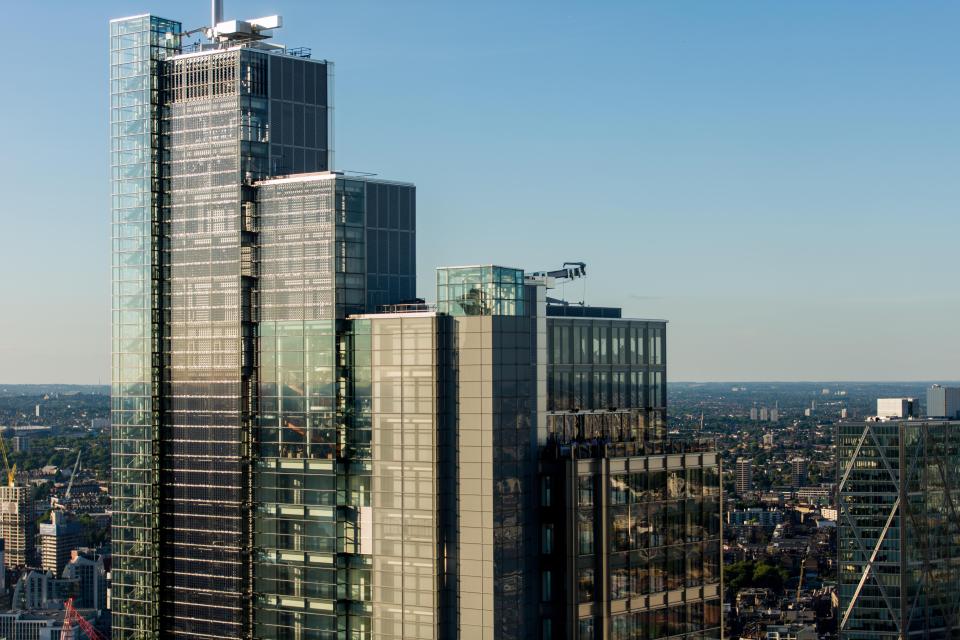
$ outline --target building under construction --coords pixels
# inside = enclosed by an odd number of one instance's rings
[[[20,486],[0,486],[0,536],[5,542],[5,553],[4,558],[5,566],[12,568],[30,565],[35,562],[35,520],[34,507],[30,487]]]

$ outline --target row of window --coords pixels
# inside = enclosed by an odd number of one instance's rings
[[[665,373],[661,371],[626,371],[569,369],[558,367],[549,367],[548,378],[549,410],[575,410],[635,407],[648,407],[659,408],[665,406]]]
[[[718,640],[721,636],[721,604],[719,600],[710,600],[705,602],[686,603],[655,610],[623,613],[611,617],[608,638],[612,640],[655,640],[672,636],[686,635],[693,640]],[[579,640],[594,640],[603,637],[602,622],[593,618],[578,619],[575,636]],[[541,621],[541,637],[545,640],[553,640],[555,628],[562,630],[562,624],[555,625],[552,619],[547,618]]]
[[[688,498],[719,497],[719,472],[716,466],[666,470],[652,470],[644,472],[610,475],[608,482],[608,505],[618,505]],[[596,491],[601,488],[598,475],[582,475],[578,477],[577,504],[581,507],[593,506],[597,498]]]
[[[644,323],[600,321],[555,321],[548,322],[548,343],[550,347],[550,364],[660,365],[664,363],[665,347],[665,328],[648,326]]]

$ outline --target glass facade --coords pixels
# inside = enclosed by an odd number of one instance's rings
[[[521,316],[525,314],[524,303],[524,274],[523,270],[496,266],[472,266],[468,267],[449,267],[437,269],[437,311],[454,316]]]
[[[545,459],[541,470],[541,499],[541,532],[549,531],[551,544],[540,548],[544,579],[549,582],[541,603],[541,628],[577,630],[561,637],[578,638],[652,639],[670,637],[721,638],[721,527],[719,458],[710,445],[686,444],[687,453],[657,455],[601,456],[586,449]],[[562,588],[565,583],[573,586],[569,592]]]
[[[455,267],[437,270],[437,312],[415,299],[416,189],[411,185],[332,173],[331,65],[250,40],[180,52],[180,24],[145,15],[111,22],[114,255],[113,460],[114,503],[113,630],[119,638],[275,638],[285,640],[424,638],[635,637],[639,624],[664,619],[664,631],[710,633],[717,569],[714,457],[659,448],[660,468],[650,461],[665,415],[665,323],[618,319],[619,309],[548,316],[545,283],[506,266]],[[695,586],[702,595],[685,597],[683,609],[653,596]],[[577,507],[557,517],[557,506],[575,498]],[[610,592],[623,615],[610,615]]]
[[[721,512],[719,462],[713,442],[665,439],[666,322],[620,319],[617,308],[593,315],[586,307],[580,314],[548,314],[546,326],[546,443],[541,447],[539,516],[542,530],[550,530],[551,545],[540,550],[544,585],[541,591],[540,630],[543,637],[586,639],[720,638],[721,631]]]
[[[119,637],[302,638],[367,637],[369,621],[369,563],[356,547],[361,505],[370,506],[352,476],[369,477],[370,443],[354,443],[349,376],[347,316],[415,297],[415,189],[410,185],[316,173],[304,181],[269,180],[280,175],[329,171],[332,158],[331,64],[253,43],[181,53],[180,24],[148,15],[110,22],[114,249],[113,465],[114,469],[114,631]]]
[[[259,322],[258,345],[259,386],[254,475],[254,549],[255,637],[286,638],[333,638],[337,628],[335,604],[337,600],[337,467],[338,440],[336,422],[336,324],[331,320],[299,319]],[[302,315],[302,308],[292,315]]]
[[[650,321],[560,318],[552,317],[547,319],[548,379],[547,431],[561,439],[582,438],[612,438],[618,441],[656,440],[663,437],[666,406],[665,323]]]
[[[113,522],[112,536],[113,564],[112,581],[113,635],[118,638],[151,638],[158,633],[159,542],[157,532],[161,398],[160,377],[162,312],[160,304],[162,273],[158,257],[162,240],[163,173],[161,168],[165,144],[159,127],[160,105],[159,69],[164,60],[180,52],[180,23],[148,15],[110,21],[110,54],[113,278],[112,331],[112,472]]]
[[[457,580],[459,629],[463,637],[528,638],[535,634],[535,619],[528,613],[536,608],[538,531],[534,508],[536,503],[536,443],[534,438],[537,400],[535,345],[535,319],[527,316],[495,315],[487,316],[455,317],[457,428],[456,442],[457,470],[456,483],[458,507],[456,521],[458,575]]]
[[[960,484],[960,423],[921,420],[856,423],[841,423],[837,426],[839,495],[838,544],[838,587],[841,639],[862,640],[881,638],[956,638],[960,632],[957,612],[960,608],[960,527],[953,496]]]
[[[361,523],[358,550],[370,564],[369,570],[354,571],[349,581],[353,588],[368,590],[357,598],[371,603],[369,622],[354,618],[354,627],[364,624],[374,638],[416,638],[424,640],[447,636],[441,631],[446,533],[442,521],[448,521],[452,495],[442,481],[450,478],[452,423],[449,404],[444,393],[449,373],[450,322],[444,315],[403,315],[368,316],[352,321],[354,380],[354,413],[355,441],[369,442],[368,475],[351,484],[351,505],[359,510]],[[368,427],[367,435],[359,434],[359,426]]]

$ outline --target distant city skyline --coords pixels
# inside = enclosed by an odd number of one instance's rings
[[[336,169],[368,170],[418,184],[420,233],[417,292],[431,299],[434,266],[492,260],[533,270],[553,267],[565,260],[584,260],[589,277],[564,292],[594,304],[625,304],[626,315],[669,319],[670,381],[919,380],[946,382],[960,378],[960,297],[950,290],[960,188],[953,174],[960,158],[955,61],[960,48],[952,32],[960,6],[939,2],[840,5],[823,2],[783,5],[556,3],[549,10],[500,2],[478,5],[362,3],[315,6],[290,0],[226,1],[228,18],[279,13],[290,19],[277,40],[335,61]],[[150,11],[184,16],[190,29],[207,23],[208,3],[196,0],[154,3],[112,0],[91,6],[56,1],[10,6],[7,49],[23,53],[0,62],[18,97],[0,105],[7,129],[0,167],[5,202],[0,211],[0,383],[105,383],[109,382],[110,300],[107,84],[103,38],[107,18]],[[537,247],[526,244],[533,232],[545,240]]]

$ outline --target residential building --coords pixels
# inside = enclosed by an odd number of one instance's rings
[[[22,574],[19,580],[14,587],[12,599],[12,608],[20,610],[36,610],[61,608],[69,597],[76,591],[77,583],[70,579],[60,579],[56,577],[49,571],[28,570]]]
[[[841,640],[910,639],[935,640],[960,637],[960,563],[960,520],[951,505],[960,483],[960,422],[929,420],[877,420],[837,424],[838,468],[838,567],[839,631]]]
[[[926,416],[932,418],[937,418],[956,419],[960,418],[960,387],[945,387],[938,385],[934,385],[927,390],[926,407]]]
[[[835,485],[821,485],[813,487],[809,486],[798,488],[796,492],[797,499],[808,504],[822,504],[830,501],[834,493],[835,489]]]
[[[805,486],[807,482],[809,460],[803,457],[797,456],[790,460],[791,468],[791,485],[793,488],[797,488]]]
[[[63,636],[64,611],[27,610],[12,610],[8,611],[0,611],[0,636],[6,640],[60,640]],[[78,610],[77,613],[93,625],[97,617],[97,612],[93,610]],[[80,640],[86,638],[78,625],[74,624],[67,637],[73,640]]]
[[[737,494],[742,495],[753,491],[753,482],[752,459],[740,457],[736,459],[735,470],[735,486]]]
[[[16,435],[11,438],[11,451],[19,453],[28,452],[30,449],[30,437],[25,435]]]
[[[36,520],[30,486],[0,486],[0,537],[5,541],[4,561],[9,568],[29,566],[35,561],[35,544]]]
[[[70,555],[70,559],[63,570],[62,579],[76,581],[76,588],[73,595],[74,599],[74,606],[81,609],[87,609],[104,610],[107,605],[107,583],[105,567],[101,557],[92,558],[86,557],[77,550],[73,550]]]
[[[66,512],[55,509],[50,512],[50,522],[39,524],[39,531],[41,562],[41,568],[45,571],[50,571],[56,576],[60,576],[64,567],[70,560],[72,551],[78,549],[83,543],[82,527]]]
[[[818,640],[819,636],[817,632],[816,625],[808,624],[790,624],[786,625],[767,625],[765,633],[765,640]]]
[[[755,523],[762,527],[772,529],[777,525],[785,522],[785,514],[783,510],[777,509],[765,509],[753,507],[755,508],[740,509],[727,512],[727,516],[726,520],[728,524],[739,526],[750,523]]]

